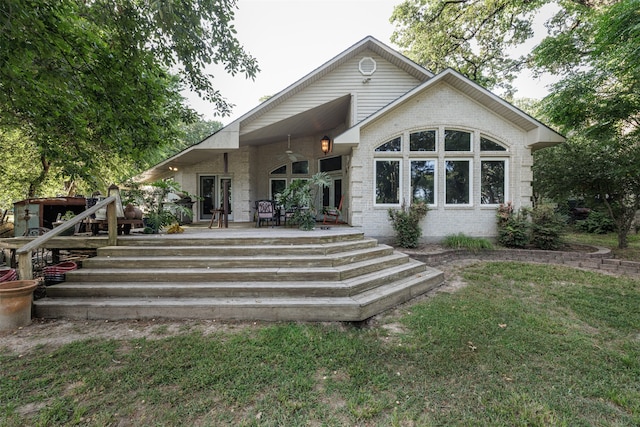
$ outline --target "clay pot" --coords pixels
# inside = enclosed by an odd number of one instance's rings
[[[30,325],[31,321],[31,313],[32,309],[33,293],[37,285],[37,280],[19,280],[0,283],[0,330],[5,330],[16,329],[22,326]]]
[[[135,211],[136,208],[131,204],[127,204],[124,210],[124,217],[127,219],[135,219],[136,212]]]

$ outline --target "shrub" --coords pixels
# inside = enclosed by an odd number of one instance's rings
[[[422,234],[422,230],[420,226],[420,222],[426,215],[428,211],[428,206],[424,203],[414,203],[407,209],[404,204],[399,210],[393,209],[389,209],[388,214],[396,234],[396,244],[401,247],[406,248],[413,248],[417,247],[420,238]]]
[[[498,219],[498,242],[505,247],[520,248],[524,248],[529,244],[530,238],[530,224],[527,218],[528,214],[528,210],[524,209],[516,212],[510,202],[499,206],[497,215]]]
[[[607,215],[601,212],[592,210],[585,220],[576,221],[576,228],[580,231],[593,234],[604,234],[615,231],[615,225],[612,219]]]
[[[531,227],[531,244],[536,248],[546,250],[558,250],[562,245],[562,235],[564,231],[566,223],[566,217],[554,211],[553,205],[538,205],[530,211],[532,224]]]
[[[475,252],[485,249],[492,249],[493,245],[488,239],[482,238],[476,238],[467,236],[462,233],[459,233],[455,235],[447,235],[443,241],[443,246],[454,249],[466,249]]]

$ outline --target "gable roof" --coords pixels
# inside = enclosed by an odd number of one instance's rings
[[[361,53],[368,50],[373,52],[418,80],[423,82],[433,77],[432,73],[403,55],[371,36],[367,36],[317,68],[213,134],[196,144],[169,158],[143,173],[142,180],[149,181],[168,175],[168,164],[180,167],[201,161],[203,155],[217,153],[237,149],[242,145],[262,144],[293,131],[296,120],[303,122],[300,126],[309,129],[309,123],[313,123],[319,130],[333,128],[344,118],[345,112],[349,107],[350,100],[346,97],[339,98],[296,116],[283,120],[257,132],[242,135],[243,127],[280,105]],[[313,112],[313,122],[303,119]]]
[[[253,120],[279,105],[330,73],[351,59],[368,50],[372,51],[410,75],[421,81],[425,81],[433,77],[433,73],[371,36],[368,36],[363,39],[336,56],[311,72],[237,119],[241,125]]]
[[[407,93],[339,135],[335,137],[334,144],[357,145],[360,140],[360,130],[419,94],[439,83],[444,82],[480,104],[524,130],[528,133],[528,148],[535,150],[549,146],[556,145],[565,141],[563,136],[516,107],[459,73],[452,69],[448,68]]]

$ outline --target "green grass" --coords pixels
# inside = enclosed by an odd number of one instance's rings
[[[581,426],[640,425],[640,281],[560,267],[517,263],[487,263],[468,266],[460,272],[468,285],[452,294],[441,293],[370,325],[281,323],[243,327],[206,335],[192,329],[175,336],[162,336],[167,330],[159,328],[153,339],[81,341],[55,348],[42,347],[21,356],[5,350],[0,351],[0,426],[144,425],[325,426],[405,426],[474,425],[537,426],[556,425]]]
[[[465,249],[474,252],[481,250],[488,249],[492,249],[493,245],[488,239],[482,238],[476,238],[467,236],[462,233],[457,234],[449,235],[445,237],[442,243],[445,247],[453,249]]]
[[[571,232],[565,235],[565,241],[610,248],[615,257],[616,258],[640,262],[640,234],[632,233],[628,234],[628,248],[624,249],[618,249],[617,233],[597,234],[591,234],[585,233]]]

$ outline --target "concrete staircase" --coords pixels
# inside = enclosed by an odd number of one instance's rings
[[[35,316],[47,318],[100,319],[191,318],[210,319],[333,321],[361,321],[444,283],[442,273],[357,232],[319,234],[300,232],[255,236],[235,236],[199,238],[137,237],[120,241],[119,246],[99,248],[96,257],[85,260],[81,269],[66,274],[66,282],[47,287],[47,297],[34,301]]]

